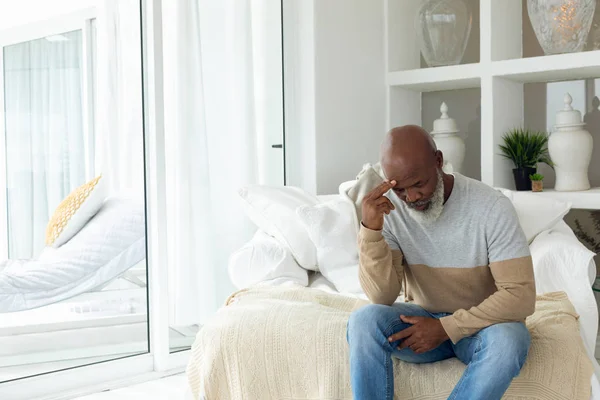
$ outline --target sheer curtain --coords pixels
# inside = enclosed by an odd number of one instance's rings
[[[282,78],[275,75],[270,79],[255,79],[265,55],[263,46],[253,42],[253,24],[257,24],[256,6],[279,2],[256,0],[182,0],[164,3],[165,91],[166,166],[167,170],[169,286],[171,326],[181,326],[203,323],[234,289],[227,275],[228,255],[251,237],[255,229],[242,213],[237,194],[239,187],[251,183],[266,183],[274,173],[283,178],[282,165],[264,165],[270,158],[261,156],[276,130],[281,144],[281,98],[267,100],[265,94],[274,92],[273,84]],[[265,105],[280,102],[270,109]]]
[[[55,208],[72,189],[84,183],[85,174],[84,134],[82,116],[82,59],[81,30],[57,35],[52,41],[45,38],[9,46],[4,49],[4,72],[6,123],[6,149],[9,258],[33,258],[44,248],[46,224]]]
[[[140,16],[140,0],[98,0],[98,17],[96,21],[97,37],[97,75],[95,129],[95,174],[102,174],[108,183],[113,194],[124,191],[142,197],[144,192],[144,174],[143,119]]]

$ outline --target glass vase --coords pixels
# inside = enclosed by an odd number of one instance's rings
[[[530,20],[537,38],[546,55],[577,52],[583,51],[590,29],[596,6],[596,0],[528,0],[527,4]]]
[[[470,34],[472,23],[472,13],[464,0],[428,0],[419,9],[416,20],[416,28],[422,54],[428,66],[433,67],[459,64],[463,57]]]
[[[587,51],[600,49],[600,7],[596,7],[595,10],[594,15],[592,19],[591,28],[587,38],[587,43],[584,49]]]

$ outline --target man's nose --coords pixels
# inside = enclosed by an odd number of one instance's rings
[[[421,194],[419,191],[412,188],[407,188],[406,191],[406,197],[408,201],[408,202],[412,203],[418,201],[422,199],[422,195]]]

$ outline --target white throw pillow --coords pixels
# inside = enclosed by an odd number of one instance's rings
[[[338,199],[315,205],[298,207],[297,212],[317,250],[317,260],[320,273],[335,286],[338,291],[344,293],[363,293],[358,277],[358,268],[359,262],[357,240],[358,228],[356,224],[355,207],[353,203],[345,199]]]
[[[541,232],[530,246],[533,263],[536,288],[537,294],[558,291],[564,291],[580,316],[580,327],[585,342],[592,355],[595,348],[596,336],[598,328],[598,312],[593,292],[591,288],[596,274],[596,269],[592,259],[595,254],[580,243],[572,232],[565,232],[568,228],[559,222],[555,228]]]
[[[516,211],[521,226],[529,243],[531,243],[536,236],[542,232],[553,227],[562,220],[571,208],[572,204],[527,192],[521,192],[504,189],[497,189],[510,199]]]
[[[258,185],[254,185],[240,189],[239,193],[243,207],[248,217],[256,224],[258,228],[280,241],[291,253],[300,266],[306,269],[317,270],[316,249],[307,232],[296,213],[296,208],[305,205],[313,205],[319,202],[316,196],[310,194],[299,188],[293,187],[278,187]]]
[[[239,289],[246,288],[261,282],[276,280],[277,283],[294,283],[303,286],[308,286],[308,271],[302,268],[294,259],[290,251],[287,249],[276,239],[264,232],[259,230],[252,239],[241,248],[233,253],[229,259],[228,270],[230,278],[235,287]]]

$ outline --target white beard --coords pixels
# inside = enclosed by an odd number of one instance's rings
[[[438,179],[435,191],[427,209],[420,211],[413,208],[404,203],[403,202],[404,207],[412,218],[423,225],[428,225],[436,221],[442,213],[444,206],[444,189],[443,174],[438,171]]]

